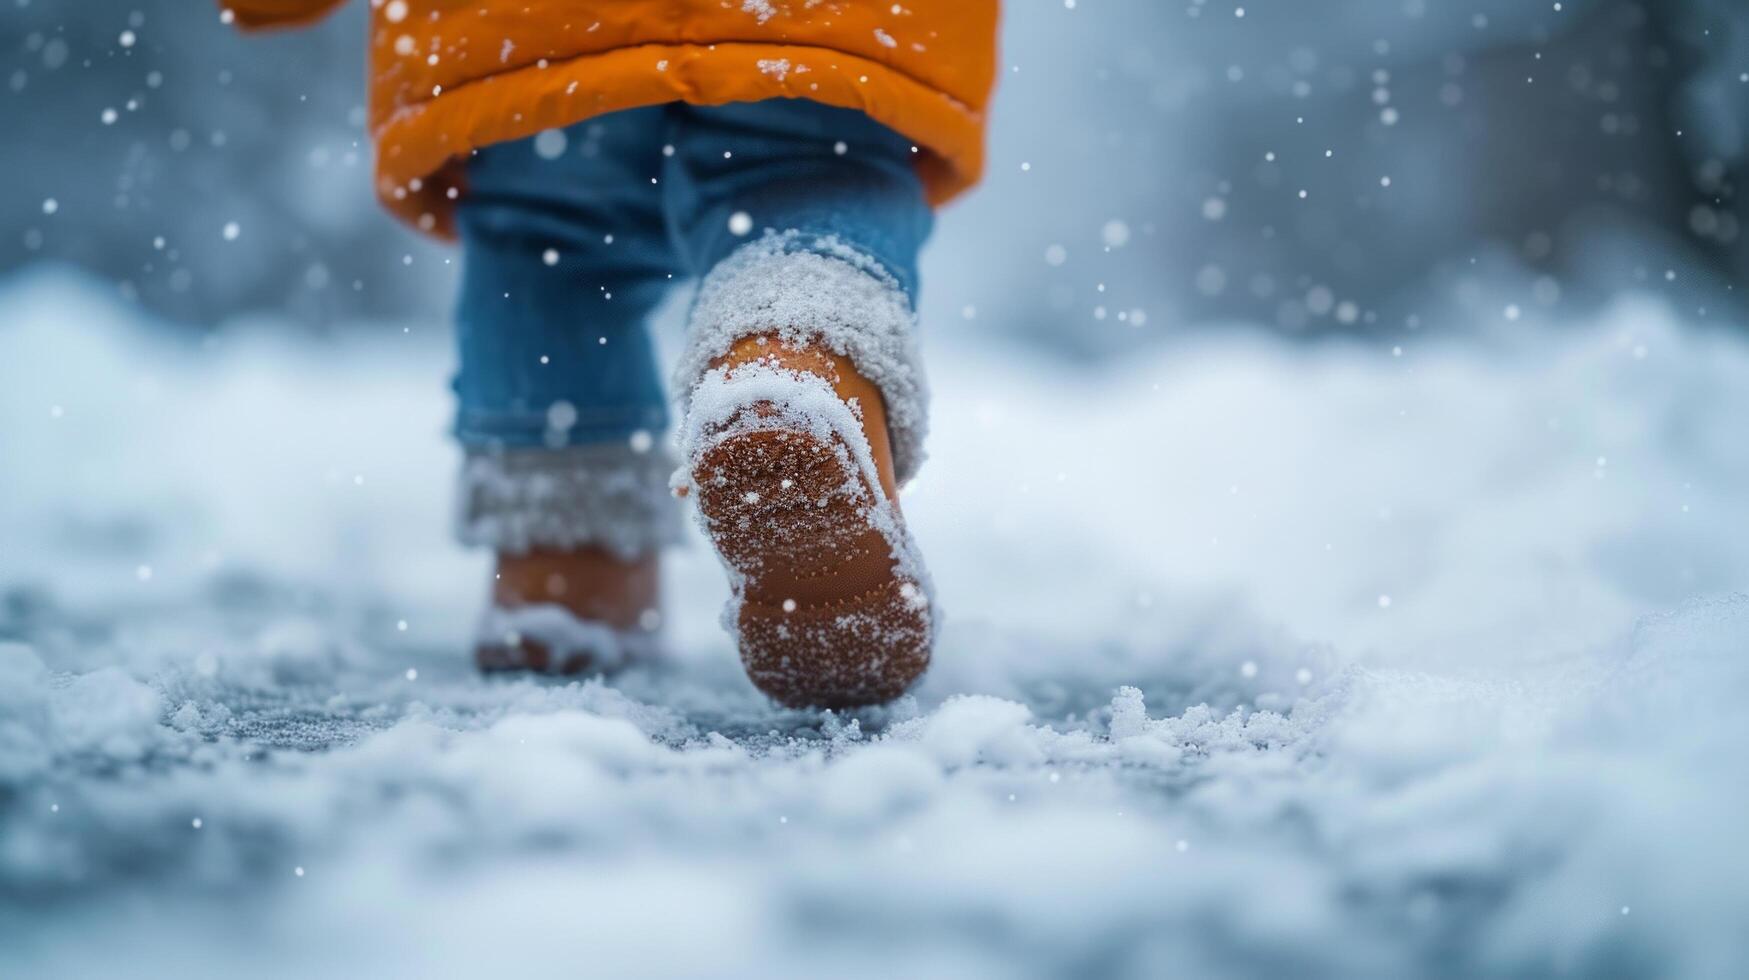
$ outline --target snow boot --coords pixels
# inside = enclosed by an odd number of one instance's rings
[[[629,559],[602,548],[584,548],[572,551],[535,551],[499,554],[491,603],[480,627],[475,648],[475,661],[484,672],[525,670],[563,674],[608,672],[655,652],[659,627],[659,562],[655,553]]]
[[[694,498],[703,528],[730,573],[734,596],[724,622],[735,636],[749,677],[758,688],[784,705],[841,708],[885,702],[903,693],[928,667],[935,621],[925,571],[900,514],[887,416],[880,390],[842,357],[822,345],[780,340],[775,333],[738,339],[709,369],[691,393],[675,489]]]

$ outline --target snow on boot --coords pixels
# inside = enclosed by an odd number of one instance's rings
[[[882,396],[845,358],[821,347],[794,344],[769,335],[741,339],[716,361],[691,394],[676,490],[694,497],[704,530],[732,575],[733,599],[725,617],[753,684],[784,705],[845,707],[885,702],[903,693],[929,665],[934,625],[927,577],[898,509],[891,448]]]
[[[654,654],[657,648],[659,565],[655,554],[628,560],[596,547],[573,551],[500,554],[491,603],[478,630],[475,651],[476,664],[484,671],[527,670],[560,674],[609,672]]]

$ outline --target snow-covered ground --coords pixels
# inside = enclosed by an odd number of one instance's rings
[[[1749,342],[1629,297],[1591,324],[1508,324],[1481,337],[1293,347],[1240,327],[1188,336],[1102,374],[1084,374],[943,324],[929,339],[937,398],[932,459],[906,501],[950,618],[933,672],[912,698],[855,716],[776,710],[748,686],[714,620],[726,590],[705,548],[676,555],[667,581],[671,660],[607,682],[479,679],[465,652],[487,566],[448,543],[447,353],[433,330],[376,328],[317,344],[247,325],[200,346],[147,326],[91,284],[39,270],[0,287],[0,975],[1131,976],[1583,975],[1734,977],[1749,971],[1749,594]]]

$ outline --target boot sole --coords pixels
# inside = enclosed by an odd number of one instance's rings
[[[921,583],[901,569],[897,554],[907,546],[897,514],[866,481],[839,437],[826,441],[810,432],[778,427],[736,431],[702,453],[692,475],[708,534],[735,578],[739,607],[732,613],[742,659],[752,683],[783,705],[840,708],[882,703],[901,695],[928,667],[932,635],[930,606]]]
[[[489,609],[479,629],[475,647],[475,663],[485,673],[531,672],[559,675],[604,674],[616,672],[634,661],[651,659],[658,642],[653,633],[622,630],[597,622],[587,621],[555,605],[534,605],[514,609]]]

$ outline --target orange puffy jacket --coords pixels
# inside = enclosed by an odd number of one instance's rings
[[[996,71],[997,0],[372,0],[370,124],[377,146],[377,191],[390,210],[428,232],[450,235],[450,204],[461,191],[459,161],[475,148],[571,124],[607,112],[676,101],[708,105],[793,96],[861,110],[919,145],[919,171],[933,202],[940,204],[975,183],[982,169],[984,115]],[[247,28],[295,25],[316,19],[344,0],[220,0],[229,17]]]

